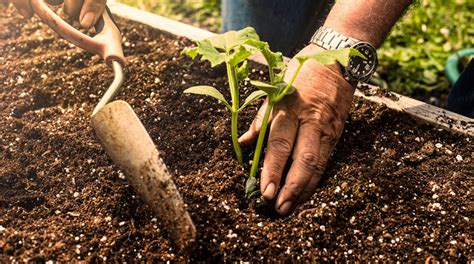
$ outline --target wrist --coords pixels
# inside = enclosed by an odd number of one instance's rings
[[[344,70],[340,64],[338,63],[333,64],[325,65],[320,64],[314,61],[309,61],[305,63],[313,66],[315,74],[320,74],[319,68],[323,67],[328,69],[338,77],[348,84],[352,87],[352,91],[353,93],[357,85],[357,82],[350,82],[345,79],[344,76],[343,72]],[[295,56],[309,55],[313,54],[317,52],[324,51],[325,49],[313,43],[310,43],[297,54]]]

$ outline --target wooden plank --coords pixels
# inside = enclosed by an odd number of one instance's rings
[[[386,105],[388,107],[397,111],[405,112],[417,119],[423,122],[427,122],[439,127],[455,132],[464,134],[474,136],[474,120],[446,110],[411,98],[394,93],[389,97],[385,97],[376,91],[381,89],[374,86],[364,87],[364,92],[357,90],[355,94],[356,96],[364,98],[369,101]],[[189,25],[135,8],[116,2],[112,0],[107,3],[113,13],[124,18],[145,24],[163,31],[179,36],[185,37],[194,40],[200,40],[216,35],[214,33]],[[262,56],[257,55],[250,58],[260,64],[266,64]]]
[[[420,101],[406,96],[390,92],[391,96],[383,96],[377,95],[381,88],[374,86],[363,87],[364,91],[358,90],[356,91],[355,95],[363,98],[369,101],[386,105],[388,107],[395,110],[408,113],[416,119],[421,121],[430,123],[438,127],[467,135],[474,136],[474,119],[469,118],[449,111]]]

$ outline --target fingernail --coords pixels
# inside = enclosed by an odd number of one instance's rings
[[[269,183],[266,187],[264,191],[263,196],[266,198],[264,199],[272,200],[274,198],[275,194],[275,184],[273,183]]]
[[[83,17],[80,22],[81,26],[88,29],[89,28],[93,26],[94,20],[95,17],[93,12],[87,12]]]
[[[292,206],[292,202],[291,201],[287,201],[281,205],[278,209],[279,213],[283,215],[289,214],[288,213]]]

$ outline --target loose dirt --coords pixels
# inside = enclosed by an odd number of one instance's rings
[[[393,261],[445,260],[464,262],[474,259],[473,242],[474,138],[458,135],[426,125],[418,124],[407,115],[356,99],[341,139],[329,163],[324,180],[312,199],[298,208],[291,217],[279,218],[260,199],[249,203],[242,195],[253,150],[246,150],[246,166],[239,166],[233,156],[229,133],[230,115],[216,100],[192,95],[183,95],[182,91],[192,85],[206,84],[221,88],[226,96],[225,68],[210,69],[209,65],[194,61],[179,54],[182,48],[192,44],[188,40],[171,36],[141,24],[119,19],[127,60],[125,90],[117,97],[130,103],[150,133],[175,180],[198,230],[197,250],[188,255],[179,252],[150,210],[134,192],[99,144],[89,123],[91,111],[112,80],[112,73],[97,56],[92,56],[68,44],[36,19],[25,21],[11,8],[2,6],[0,18],[0,262],[23,261],[125,261],[129,260],[256,261],[374,260]],[[240,134],[246,130],[259,105],[253,104],[241,117]],[[247,84],[242,94],[248,94],[254,89]],[[262,75],[256,70],[251,78],[257,78]]]

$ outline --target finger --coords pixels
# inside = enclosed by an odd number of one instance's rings
[[[287,176],[285,184],[279,194],[276,204],[276,209],[279,214],[286,215],[290,213],[297,204],[298,201],[310,182],[317,169],[319,160],[320,140],[320,133],[318,127],[313,123],[301,123],[298,134],[298,139],[293,154],[293,161]]]
[[[84,0],[80,14],[79,19],[80,17],[80,22],[81,26],[85,28],[89,28],[93,26],[97,21],[104,11],[105,10],[106,0]]]
[[[298,203],[299,204],[303,203],[310,199],[314,193],[315,190],[320,181],[323,174],[333,148],[328,140],[321,138],[320,148],[319,153],[319,161],[315,171],[299,200]]]
[[[267,100],[265,100],[262,105],[258,111],[256,116],[252,122],[248,131],[243,134],[238,140],[239,144],[244,145],[250,145],[254,143],[254,142],[257,138],[261,127],[265,112],[266,109],[268,104]]]
[[[75,20],[79,20],[79,16],[83,5],[83,0],[65,0],[64,5],[64,10],[66,14]]]
[[[279,111],[274,118],[270,130],[267,146],[267,151],[265,155],[264,164],[261,176],[261,191],[264,198],[268,200],[274,199],[281,180],[282,174],[287,161],[293,148],[294,142],[298,127],[298,120],[284,111]]]
[[[32,17],[34,13],[30,4],[29,0],[12,0],[13,5],[14,5],[23,17],[28,19]]]

